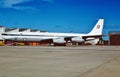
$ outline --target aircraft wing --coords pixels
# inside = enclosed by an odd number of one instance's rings
[[[72,37],[74,36],[64,36],[62,37],[58,37],[50,38],[42,39],[41,42],[48,42],[61,43],[65,43],[67,41],[71,41],[71,38],[78,37],[76,36]]]

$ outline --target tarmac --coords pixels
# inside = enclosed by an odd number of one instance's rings
[[[0,77],[120,77],[120,46],[88,46],[70,47],[53,47],[35,46],[1,46],[0,49]]]

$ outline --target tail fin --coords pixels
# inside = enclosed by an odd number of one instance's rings
[[[88,35],[102,35],[103,26],[104,22],[104,19],[99,19],[97,23],[91,31],[91,32],[88,33]]]

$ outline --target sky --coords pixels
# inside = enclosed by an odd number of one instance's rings
[[[55,32],[80,33],[88,33],[94,26],[98,20],[98,19],[103,18],[105,21],[104,25],[103,34],[107,34],[109,30],[110,31],[114,31],[119,30],[120,32],[120,1],[118,0],[0,0],[0,25],[3,26],[10,28],[24,28],[37,29],[50,32]]]

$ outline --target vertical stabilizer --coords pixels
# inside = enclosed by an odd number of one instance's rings
[[[103,26],[104,22],[104,19],[99,19],[95,26],[94,27],[91,31],[91,32],[88,33],[88,35],[102,35]]]

